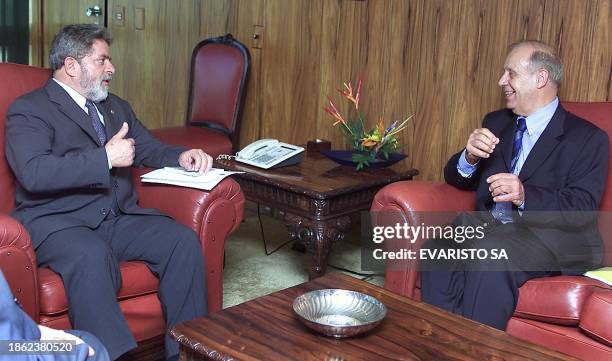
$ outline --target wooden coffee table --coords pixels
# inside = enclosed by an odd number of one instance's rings
[[[309,277],[312,279],[324,275],[330,250],[335,241],[342,240],[346,231],[350,228],[350,215],[361,211],[368,210],[377,191],[387,184],[402,180],[407,180],[418,174],[417,170],[409,168],[407,159],[388,168],[376,169],[365,169],[358,172],[352,167],[340,166],[316,152],[304,152],[304,159],[300,164],[276,169],[266,170],[233,161],[223,160],[215,162],[215,166],[229,170],[247,172],[233,177],[239,183],[247,199],[283,212],[285,224],[288,228],[291,237],[303,243],[310,256]]]
[[[180,360],[186,361],[193,360],[576,360],[571,357],[519,339],[501,331],[412,300],[363,281],[338,273],[333,273],[306,283],[246,302],[205,317],[186,322],[173,328],[170,333],[180,344]],[[346,339],[336,339],[317,334],[305,327],[293,312],[292,303],[296,297],[306,292],[326,288],[341,288],[365,293],[377,298],[387,307],[387,315],[380,325],[366,334]]]

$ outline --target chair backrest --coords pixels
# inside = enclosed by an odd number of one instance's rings
[[[612,102],[563,102],[562,105],[566,110],[596,125],[607,133],[610,138],[612,138]],[[599,227],[604,240],[605,253],[604,256],[604,266],[612,266],[612,167],[609,166],[606,186],[600,208]],[[610,158],[612,161],[612,148],[610,148]]]
[[[12,172],[6,160],[4,143],[6,116],[9,107],[16,98],[43,86],[50,77],[51,73],[49,69],[9,63],[0,63],[0,77],[1,81],[0,102],[0,212],[5,213],[9,213],[14,207],[15,180]]]
[[[203,40],[195,47],[192,56],[187,119],[187,125],[204,126],[217,130],[229,136],[236,152],[238,145],[241,111],[248,77],[250,62],[250,56],[247,48],[230,34],[227,35]]]

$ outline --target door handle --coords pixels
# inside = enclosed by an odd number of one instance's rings
[[[102,15],[102,11],[100,7],[97,5],[95,5],[86,9],[85,14],[88,17],[93,17],[91,16],[98,17]]]

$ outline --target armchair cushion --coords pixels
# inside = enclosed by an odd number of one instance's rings
[[[117,298],[121,300],[142,296],[148,294],[153,294],[157,292],[159,284],[159,280],[153,275],[144,262],[134,261],[132,262],[122,262],[120,266],[122,286],[119,291]],[[40,313],[49,316],[62,314],[68,311],[68,302],[62,280],[59,275],[48,268],[39,268],[38,273],[41,299],[40,306]]]
[[[211,157],[215,158],[220,154],[227,154],[232,155],[232,143],[230,139],[218,131],[213,130],[209,128],[194,126],[188,126],[184,127],[176,127],[152,130],[151,133],[156,137],[164,142],[172,144],[180,144],[185,147],[190,149],[197,148],[203,148]]]
[[[584,360],[595,361],[607,361],[611,359],[612,353],[612,349],[581,332],[577,327],[556,325],[538,321],[512,317],[507,325],[507,332],[521,339],[541,345],[579,358]]]
[[[580,321],[580,328],[592,337],[609,346],[612,347],[612,326],[609,321],[612,319],[612,291],[608,290],[609,291],[603,291],[595,292],[587,299],[584,311]]]
[[[594,291],[600,288],[607,288],[608,286],[599,281],[584,277],[578,276],[555,276],[557,277],[538,278],[530,280],[523,285],[519,290],[520,295],[514,315],[523,318],[530,319],[562,325],[578,325],[581,318],[581,313],[584,308],[586,302]]]
[[[38,292],[36,292],[38,281],[36,271],[36,260],[34,251],[31,244],[30,236],[23,226],[16,219],[4,214],[0,214],[0,263],[2,266],[2,271],[14,295],[19,299],[22,306],[28,315],[34,315],[32,318],[36,321],[38,320],[39,304]]]

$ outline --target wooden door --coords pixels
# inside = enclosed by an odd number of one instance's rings
[[[105,20],[106,16],[105,12],[106,4],[106,0],[44,0],[42,3],[42,11],[43,15],[42,22],[42,37],[43,45],[42,60],[45,67],[49,66],[48,57],[51,43],[54,37],[63,26],[71,24],[90,23],[96,23],[104,26],[106,22]],[[92,9],[87,14],[87,9]]]

